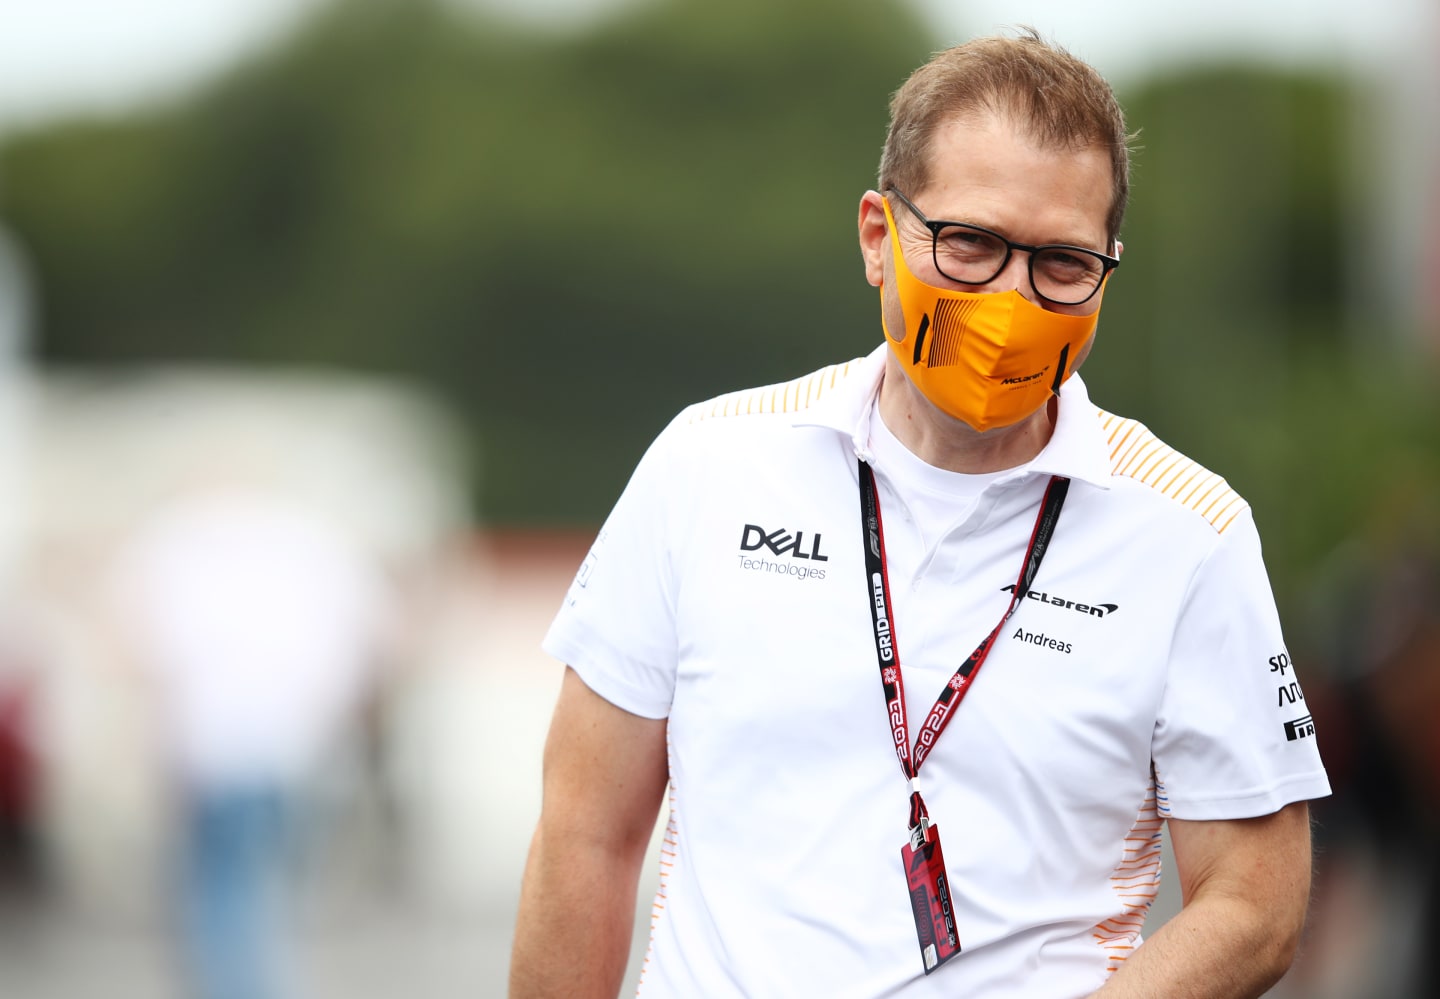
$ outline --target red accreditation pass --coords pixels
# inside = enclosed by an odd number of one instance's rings
[[[902,859],[906,871],[912,908],[926,976],[959,952],[961,948],[955,923],[949,879],[946,872],[937,826],[926,824],[912,831],[911,842],[902,848]]]

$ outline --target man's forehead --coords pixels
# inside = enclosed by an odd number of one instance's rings
[[[1048,142],[1006,116],[992,113],[951,117],[935,129],[927,156],[927,182],[919,192],[906,192],[929,217],[970,222],[998,230],[1023,241],[1067,242],[1088,246],[1106,243],[1106,224],[1113,193],[1109,155],[1101,146]]]

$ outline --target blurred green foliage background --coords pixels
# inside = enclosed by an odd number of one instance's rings
[[[179,104],[127,119],[67,124],[14,137],[0,151],[0,212],[27,247],[40,279],[41,361],[118,366],[180,360],[326,366],[403,375],[436,388],[472,431],[476,515],[489,524],[595,524],[604,516],[645,445],[681,405],[724,391],[781,379],[869,350],[880,338],[875,292],[862,280],[854,229],[858,197],[873,181],[891,91],[940,43],[900,0],[672,1],[644,6],[578,36],[534,33],[425,0],[338,0],[288,43]],[[1346,537],[1409,522],[1411,509],[1439,509],[1440,425],[1434,370],[1398,345],[1419,342],[1390,312],[1367,319],[1356,260],[1367,240],[1356,219],[1369,176],[1355,164],[1353,126],[1364,110],[1361,89],[1340,75],[1239,65],[1182,70],[1121,91],[1139,146],[1123,266],[1112,284],[1086,380],[1100,405],[1147,422],[1164,439],[1225,475],[1254,504],[1279,592],[1291,591]]]

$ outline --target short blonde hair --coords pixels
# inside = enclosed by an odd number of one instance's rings
[[[882,193],[894,187],[907,194],[923,190],[929,182],[929,156],[936,129],[947,122],[988,115],[1003,115],[1041,144],[1081,149],[1098,146],[1108,152],[1112,166],[1112,198],[1106,221],[1107,235],[1112,244],[1117,239],[1129,195],[1130,151],[1124,116],[1111,87],[1093,67],[1045,40],[1032,28],[1024,28],[1020,37],[984,37],[938,52],[910,76],[892,98],[890,123],[880,164],[878,182]]]

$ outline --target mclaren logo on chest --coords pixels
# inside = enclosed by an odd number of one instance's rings
[[[751,552],[766,549],[776,556],[786,556],[791,558],[824,562],[829,558],[821,552],[822,534],[816,533],[810,536],[808,546],[806,532],[797,530],[793,535],[785,528],[769,531],[757,524],[744,524],[740,546],[740,552]]]
[[[1027,599],[1054,606],[1073,610],[1080,613],[1102,618],[1117,611],[1118,605],[1111,603],[1087,604],[1078,602],[1040,591],[1031,589],[1024,594]],[[1003,592],[1013,593],[1016,587],[1013,583],[1002,588]]]

